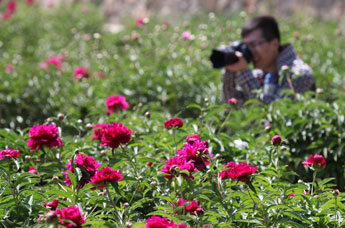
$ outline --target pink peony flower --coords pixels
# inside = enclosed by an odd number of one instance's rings
[[[123,179],[122,175],[121,174],[121,170],[118,171],[113,169],[109,167],[107,167],[97,171],[95,175],[91,178],[91,183],[99,185],[100,183],[101,185],[104,184],[106,182],[117,182]]]
[[[141,27],[145,24],[148,23],[148,18],[143,18],[139,17],[141,18],[137,18],[135,22],[136,27]]]
[[[86,222],[84,217],[80,212],[78,207],[74,206],[71,206],[67,208],[57,209],[56,212],[59,216],[59,224],[66,227],[71,228],[82,228],[82,224]]]
[[[8,63],[5,67],[5,73],[10,74],[13,70],[14,69],[13,65],[9,64]]]
[[[126,110],[129,106],[129,105],[126,101],[126,97],[117,95],[113,95],[108,97],[105,102],[107,107],[107,114],[111,114],[115,111],[117,111]]]
[[[196,170],[193,163],[191,161],[187,161],[186,157],[180,156],[175,156],[169,160],[161,170],[162,172],[168,174],[164,176],[164,177],[168,179],[172,179],[173,177],[178,176],[180,175],[180,171],[185,170],[189,171],[189,175],[183,174],[185,176],[193,179],[192,173]]]
[[[54,66],[56,67],[58,71],[60,71],[62,66],[62,61],[67,57],[63,56],[59,56],[55,58],[50,58],[41,64],[41,68],[46,69],[50,66]]]
[[[211,157],[208,150],[206,141],[201,142],[197,139],[192,145],[188,143],[185,144],[183,149],[179,149],[177,152],[180,156],[185,157],[187,162],[192,162],[197,170],[202,171],[206,166],[210,164],[208,158]]]
[[[26,0],[26,4],[28,5],[32,5],[34,2],[34,0]]]
[[[32,127],[29,132],[29,140],[27,141],[27,145],[31,148],[30,151],[41,150],[43,146],[46,146],[50,148],[56,146],[60,147],[62,146],[62,142],[58,134],[58,129],[55,124],[45,125],[46,124],[41,125],[37,124],[37,125]]]
[[[12,0],[8,2],[7,7],[7,11],[11,13],[14,13],[17,7],[17,5],[16,1]]]
[[[297,193],[292,193],[288,195],[290,196],[288,197],[292,198],[297,195],[295,194]]]
[[[175,128],[181,128],[183,125],[183,121],[179,118],[172,118],[164,122],[165,126],[166,129]]]
[[[326,162],[324,157],[323,156],[318,154],[313,154],[315,155],[310,155],[310,156],[306,161],[302,162],[302,164],[309,167],[315,165],[316,165],[316,167],[320,168],[324,166],[326,166]]]
[[[192,227],[187,226],[184,224],[176,225],[173,221],[169,221],[168,218],[164,217],[163,218],[153,215],[155,216],[152,216],[146,220],[146,224],[145,228],[190,228]]]
[[[200,140],[200,136],[196,135],[192,136],[187,136],[186,140],[187,142],[188,143],[192,145],[193,145],[194,142],[198,140],[199,142]]]
[[[74,78],[77,80],[79,80],[83,78],[89,78],[90,76],[90,74],[87,68],[81,67],[77,67],[76,69],[75,67],[74,74]]]
[[[104,78],[108,77],[107,76],[107,74],[103,72],[98,72],[96,73],[97,77]]]
[[[248,182],[249,180],[249,176],[257,171],[257,167],[254,167],[251,165],[246,164],[248,163],[242,162],[238,164],[234,162],[229,162],[225,164],[226,170],[221,172],[218,174],[223,180],[225,179],[229,179],[229,178],[237,180],[244,182]]]
[[[168,218],[164,217],[162,218],[158,216],[152,216],[146,220],[146,228],[171,228],[176,226],[176,225],[173,221],[169,222]]]
[[[274,146],[282,145],[281,144],[282,140],[280,136],[278,135],[274,135],[276,136],[273,136],[271,141]]]
[[[188,201],[182,198],[179,198],[178,200],[177,207],[182,207],[184,204],[184,211],[188,212],[192,215],[199,216],[204,214],[204,212],[202,208],[200,207],[196,201]],[[176,211],[175,214],[179,214],[179,211]],[[176,205],[172,204],[174,208],[175,207],[176,209]]]
[[[231,98],[229,99],[228,100],[228,104],[234,105],[238,104],[238,100],[235,98]]]
[[[101,123],[103,124],[97,124],[93,127],[94,131],[93,129],[94,136],[93,134],[92,139],[97,140],[101,140],[103,133],[103,129],[108,125],[105,123]]]
[[[2,150],[0,153],[0,160],[7,158],[15,158],[19,157],[20,152],[18,151],[20,150],[11,149],[7,148],[9,149]]]
[[[55,200],[51,202],[44,202],[44,207],[52,210],[56,210],[57,207],[59,203],[59,200]]]
[[[92,177],[94,176],[101,164],[96,161],[95,161],[94,157],[86,155],[78,154],[75,159],[74,162],[75,166],[81,169],[82,175],[77,187],[80,188],[84,187],[85,184],[89,183]],[[72,184],[66,171],[61,172],[66,175],[65,178],[64,182],[68,187]],[[70,159],[69,162],[65,165],[67,166],[67,170],[73,173],[75,172],[72,166],[71,161]]]
[[[112,148],[118,148],[121,144],[125,144],[129,142],[131,138],[131,135],[132,131],[130,130],[125,126],[121,124],[122,123],[118,124],[115,121],[114,123],[106,125],[101,132],[102,135],[101,140],[101,145],[105,147],[106,146],[108,146]]]
[[[192,40],[193,39],[193,35],[188,31],[186,31],[181,34],[181,39],[184,40]]]
[[[34,174],[38,174],[38,172],[35,167],[29,167],[29,168],[28,172]]]

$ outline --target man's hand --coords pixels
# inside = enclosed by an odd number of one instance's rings
[[[226,65],[225,68],[227,71],[234,72],[241,72],[248,69],[248,65],[246,61],[241,52],[236,51],[235,53],[236,55],[239,59],[239,61],[235,63],[230,65]]]

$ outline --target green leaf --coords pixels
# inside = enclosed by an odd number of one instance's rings
[[[75,174],[69,171],[67,171],[69,178],[72,184],[72,186],[76,187],[77,183],[77,180]]]

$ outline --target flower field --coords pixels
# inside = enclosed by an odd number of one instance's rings
[[[105,22],[97,4],[79,4],[42,10],[34,1],[5,1],[0,1],[0,77],[0,227],[138,227],[155,228],[252,227],[345,227],[345,156],[343,152],[345,147],[344,60],[345,37],[341,29],[341,23],[328,21],[318,22],[305,16],[296,16],[286,19],[279,19],[283,41],[293,43],[298,53],[313,70],[318,89],[303,96],[287,92],[289,96],[265,106],[256,100],[250,100],[240,109],[235,98],[224,104],[220,102],[221,71],[212,69],[209,57],[213,48],[239,39],[241,27],[249,16],[242,12],[231,16],[209,13],[172,23],[159,18],[127,18],[124,22],[124,29],[118,33],[111,33],[104,29]]]

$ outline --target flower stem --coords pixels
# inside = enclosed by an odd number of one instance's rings
[[[313,176],[313,178],[311,188],[311,195],[313,195],[313,194],[316,189],[316,179],[317,171],[314,171]],[[314,182],[315,184],[315,190],[314,187]]]
[[[110,202],[113,207],[114,210],[112,210],[113,215],[116,221],[122,225],[124,225],[125,224],[121,217],[120,217],[115,213],[116,209],[116,206],[110,194],[109,187],[108,188],[108,183],[105,183],[106,189],[107,194],[109,202]]]
[[[174,142],[175,150],[177,150],[176,135],[176,133],[174,129],[172,130],[173,132],[173,138]]]
[[[112,156],[115,157],[115,148],[112,148],[111,152],[112,150]]]
[[[224,126],[228,121],[231,115],[232,110],[230,109],[229,113],[228,114],[223,122],[220,126],[216,131],[215,134],[216,132],[216,134],[220,132]]]
[[[334,228],[337,228],[338,227],[337,220],[337,195],[335,195],[335,207],[334,211],[335,221]]]

